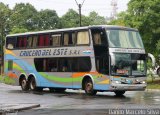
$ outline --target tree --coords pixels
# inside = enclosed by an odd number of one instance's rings
[[[66,28],[73,27],[78,27],[79,25],[79,14],[75,11],[73,9],[69,9],[67,13],[61,17],[61,19],[62,27]]]
[[[10,15],[11,11],[8,6],[0,2],[0,40],[1,44],[0,42],[1,45],[4,43],[4,39],[6,35],[4,34],[6,34],[6,30],[7,30],[11,29],[9,27]],[[3,47],[0,47],[0,48],[1,49]]]
[[[32,5],[28,3],[24,4],[25,3],[19,3],[21,4],[16,4],[12,11],[11,20],[11,24],[12,28],[24,28],[28,30],[28,31],[32,31],[37,29],[38,25],[37,22],[38,18],[37,15],[37,11]]]
[[[129,20],[129,25],[132,27],[138,28],[139,29],[143,39],[145,46],[145,47],[147,50],[147,52],[150,52],[156,55],[159,49],[155,50],[155,47],[151,47],[156,45],[157,43],[158,45],[158,40],[160,40],[160,12],[159,14],[160,8],[160,1],[158,0],[131,0],[128,5],[128,9],[126,17],[127,16],[128,16],[130,21]]]
[[[60,28],[60,20],[55,10],[51,10],[45,9],[47,10],[41,10],[38,14],[38,21],[37,19],[38,23],[38,29],[42,30],[51,29]]]
[[[128,16],[126,12],[122,12],[117,15],[117,19],[111,20],[109,23],[109,24],[123,26],[129,26],[128,21],[129,21]]]
[[[107,24],[106,19],[104,17],[97,15],[99,14],[94,11],[92,11],[92,13],[91,11],[89,15],[90,25],[103,25]]]

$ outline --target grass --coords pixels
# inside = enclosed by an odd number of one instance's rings
[[[0,82],[3,82],[3,79],[1,75],[0,76]]]
[[[152,80],[151,76],[150,78],[149,76],[147,79],[147,89],[160,89],[160,77],[157,77]]]

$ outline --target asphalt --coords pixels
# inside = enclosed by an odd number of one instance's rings
[[[8,113],[15,113],[23,110],[27,110],[35,108],[40,107],[40,104],[0,104],[0,115],[6,115]]]

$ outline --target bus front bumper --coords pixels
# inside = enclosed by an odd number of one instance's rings
[[[113,90],[119,90],[132,91],[144,91],[146,88],[147,84],[118,84],[112,83],[111,86],[111,90],[115,91]]]

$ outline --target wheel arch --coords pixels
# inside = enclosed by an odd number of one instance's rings
[[[93,84],[93,89],[94,87],[94,80],[92,76],[93,75],[87,74],[85,75],[84,76],[82,80],[82,84],[81,82],[82,86],[82,90],[84,90],[84,84],[86,79],[91,79]]]
[[[35,75],[32,73],[28,75],[28,79],[26,80],[30,81],[32,77],[35,78],[36,82],[37,81]]]

